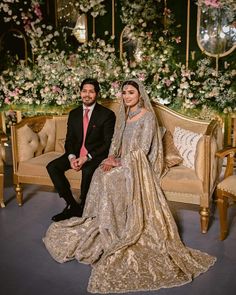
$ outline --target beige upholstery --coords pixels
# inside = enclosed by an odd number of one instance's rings
[[[224,149],[217,152],[216,155],[220,158],[222,158],[226,157],[227,159],[227,163],[225,173],[223,179],[217,186],[217,204],[219,213],[220,223],[220,239],[223,240],[226,238],[228,232],[227,215],[227,211],[229,202],[229,199],[236,201],[236,176],[234,173],[233,175],[234,169],[235,158],[236,152],[236,147],[229,147]]]
[[[182,165],[171,167],[162,180],[161,184],[168,200],[196,204],[200,206],[201,224],[201,228],[202,232],[206,232],[208,227],[209,217],[209,210],[212,196],[220,170],[219,160],[215,157],[215,151],[222,148],[222,130],[220,122],[216,120],[209,122],[195,120],[179,114],[161,105],[154,103],[153,105],[158,119],[161,126],[163,126],[173,134],[175,126],[181,127],[197,133],[202,133],[204,134],[198,144],[195,162],[195,170],[186,167]],[[48,162],[57,157],[62,153],[65,139],[67,119],[67,116],[53,116],[51,117],[35,117],[30,119],[26,119],[12,127],[13,167],[14,165],[14,182],[16,186],[17,199],[20,206],[22,203],[22,192],[21,183],[31,183],[47,185],[52,185],[46,170],[46,166]],[[80,172],[76,172],[69,170],[68,175],[72,188],[79,188],[80,182]],[[116,112],[119,106],[117,101],[107,101],[102,104]]]

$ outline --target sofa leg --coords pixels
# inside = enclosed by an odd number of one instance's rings
[[[202,207],[200,211],[201,227],[201,232],[203,233],[207,233],[208,229],[209,221],[210,213],[209,208],[203,207]]]
[[[224,240],[226,238],[228,230],[227,218],[228,200],[222,193],[219,189],[217,203],[219,213],[220,225],[220,240]]]
[[[23,197],[22,188],[20,184],[17,184],[15,188],[17,201],[19,206],[22,206],[23,202]]]

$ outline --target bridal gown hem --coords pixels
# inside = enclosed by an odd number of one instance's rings
[[[55,260],[61,263],[75,259],[82,263],[92,264],[92,272],[89,280],[88,291],[92,293],[121,293],[133,291],[147,291],[184,285],[200,274],[207,271],[215,262],[215,258],[201,251],[189,248],[184,245],[179,237],[178,230],[163,193],[159,184],[159,180],[154,174],[152,163],[157,156],[158,150],[155,140],[155,114],[148,112],[137,121],[127,123],[123,135],[121,158],[121,165],[105,173],[98,167],[94,174],[87,197],[83,218],[74,217],[70,219],[51,224],[43,240],[48,251]]]

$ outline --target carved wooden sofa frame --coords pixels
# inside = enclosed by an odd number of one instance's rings
[[[215,157],[215,152],[222,148],[222,126],[218,120],[213,120],[209,122],[195,119],[185,116],[157,103],[153,103],[154,110],[161,126],[163,126],[173,134],[175,126],[178,126],[203,135],[198,144],[195,162],[196,170],[187,168],[182,165],[172,167],[163,179],[161,184],[166,196],[168,200],[199,205],[201,228],[202,233],[207,233],[210,214],[210,208],[212,197],[218,178],[220,170],[219,160]],[[59,156],[63,153],[67,122],[67,116],[40,116],[38,117],[26,118],[11,128],[12,147],[13,157],[13,179],[15,186],[17,201],[20,206],[23,202],[23,197],[22,184],[35,184],[52,186],[52,183],[47,173],[46,166],[48,162]],[[78,189],[80,185],[80,172],[69,170],[67,174],[72,189]],[[120,103],[108,100],[101,103],[116,112]]]

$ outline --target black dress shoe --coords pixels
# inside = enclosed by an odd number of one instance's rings
[[[76,205],[69,208],[67,207],[60,213],[52,217],[52,219],[55,223],[56,222],[63,220],[68,219],[72,217],[82,217],[83,210],[80,205]]]
[[[69,209],[68,207],[70,206],[66,206],[62,212],[53,216],[51,219],[56,222],[59,221],[66,219],[67,219],[67,212]]]
[[[75,217],[82,217],[83,210],[81,206],[78,204],[76,206],[72,206],[67,212],[68,217],[69,216],[68,218]]]

